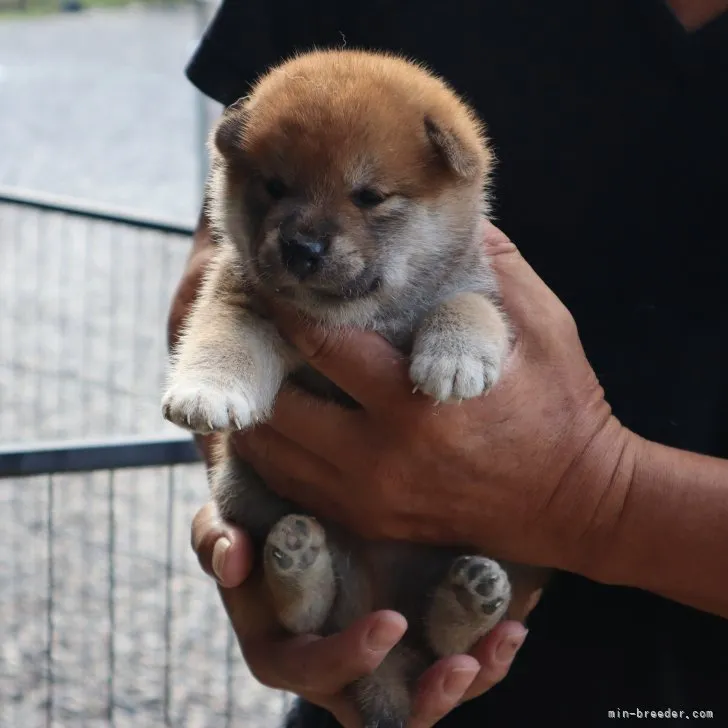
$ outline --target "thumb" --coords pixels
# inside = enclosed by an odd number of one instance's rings
[[[253,555],[252,545],[246,533],[222,520],[214,504],[210,502],[197,512],[193,520],[191,530],[191,544],[201,566],[207,574],[216,578],[220,585],[227,587],[234,587],[244,582],[248,577],[252,569]]]
[[[571,317],[564,305],[530,265],[513,242],[490,222],[484,223],[486,249],[494,272],[498,281],[503,307],[509,318],[521,334],[537,332],[552,332],[555,325]]]

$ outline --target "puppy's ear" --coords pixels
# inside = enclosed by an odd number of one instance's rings
[[[250,112],[251,102],[250,97],[242,97],[229,106],[225,108],[212,134],[212,142],[217,150],[227,159],[232,159],[240,154],[243,142],[243,137]]]
[[[466,146],[458,136],[451,131],[443,128],[436,123],[432,117],[425,115],[424,122],[425,130],[428,138],[439,157],[451,171],[466,181],[470,181],[476,177],[479,171],[479,160],[478,155]]]

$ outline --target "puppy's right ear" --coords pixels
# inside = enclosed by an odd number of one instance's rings
[[[223,156],[229,160],[238,156],[242,148],[244,134],[250,112],[251,101],[249,97],[242,97],[229,106],[225,108],[213,132],[212,139],[215,147]]]
[[[480,171],[480,161],[477,153],[468,147],[461,138],[452,131],[436,123],[430,115],[424,117],[424,124],[426,135],[441,161],[445,163],[447,167],[459,177],[467,181],[474,179]]]

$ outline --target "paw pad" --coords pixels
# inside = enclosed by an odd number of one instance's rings
[[[488,615],[493,614],[501,608],[510,598],[511,593],[509,580],[506,573],[499,564],[488,558],[476,556],[464,556],[456,559],[451,568],[449,576],[455,595],[462,606],[469,611],[477,611]]]
[[[314,564],[324,544],[325,540],[323,529],[312,519],[306,517],[291,515],[283,518],[273,527],[267,538],[265,552],[269,565],[279,572],[299,572],[309,568]]]

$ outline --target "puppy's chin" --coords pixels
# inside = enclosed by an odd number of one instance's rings
[[[365,270],[359,275],[341,285],[315,286],[308,287],[308,293],[325,304],[341,305],[373,296],[382,288],[382,279],[375,271]]]
[[[376,313],[380,306],[380,297],[383,285],[381,277],[374,272],[367,270],[357,277],[342,284],[331,283],[324,285],[320,283],[302,281],[291,281],[286,275],[285,280],[276,281],[274,277],[260,281],[268,294],[280,298],[309,316],[322,322],[337,325],[355,324],[364,325]]]

